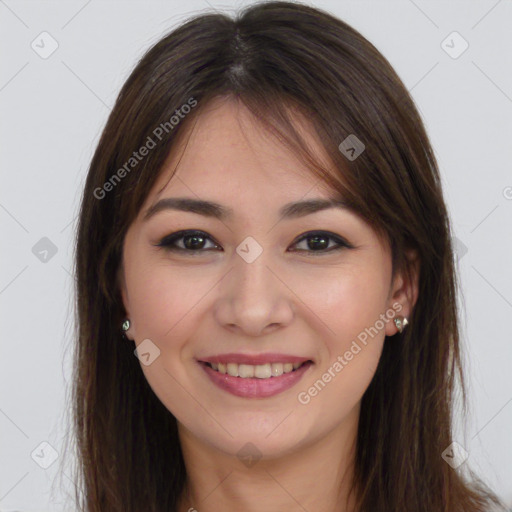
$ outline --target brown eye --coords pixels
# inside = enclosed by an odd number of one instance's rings
[[[352,246],[345,240],[338,236],[328,232],[310,232],[301,237],[294,245],[298,244],[301,242],[306,241],[306,249],[299,249],[299,251],[303,251],[315,253],[321,253],[330,252],[344,248],[352,248]],[[334,242],[334,246],[330,244]]]
[[[203,252],[220,249],[220,247],[209,235],[204,232],[197,230],[183,230],[163,237],[156,246],[164,247],[166,251],[196,254]],[[353,246],[341,237],[329,232],[321,231],[319,232],[311,232],[305,234],[292,245],[295,246],[305,241],[307,247],[300,249],[292,249],[291,252],[300,252],[309,253],[315,256],[320,255],[345,248],[353,248]],[[208,240],[213,243],[213,247],[207,247]]]
[[[207,234],[201,231],[193,230],[187,230],[181,231],[166,236],[156,245],[163,247],[167,250],[171,251],[194,252],[203,252],[203,250],[211,250],[211,248],[205,249],[206,241],[212,240]],[[183,240],[182,246],[177,245],[177,242]]]

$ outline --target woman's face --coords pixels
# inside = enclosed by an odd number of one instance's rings
[[[127,334],[139,348],[140,365],[154,393],[177,419],[181,431],[206,445],[235,456],[248,441],[254,445],[260,455],[272,458],[307,446],[334,431],[353,429],[358,417],[360,400],[375,373],[385,336],[398,332],[392,320],[395,314],[409,315],[401,277],[391,284],[391,254],[366,223],[349,210],[335,207],[318,210],[297,207],[281,218],[281,210],[289,203],[333,198],[332,193],[311,176],[299,159],[265,133],[246,109],[231,100],[212,102],[199,117],[184,152],[174,150],[135,222],[129,227],[123,247],[122,292],[130,327]],[[172,198],[214,202],[230,214],[220,217],[214,207],[183,211],[160,202]],[[303,125],[312,148],[325,157],[319,139]],[[204,363],[230,363],[224,375]],[[189,233],[172,241],[169,235],[184,230],[201,231],[195,237]],[[289,363],[311,361],[291,373]],[[145,213],[158,202],[158,206],[146,220]],[[176,174],[166,183],[176,164]]]

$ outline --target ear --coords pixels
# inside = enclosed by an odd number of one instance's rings
[[[417,251],[413,249],[405,250],[405,253],[407,262],[403,271],[397,273],[393,282],[387,307],[396,311],[398,316],[402,316],[410,319],[415,305],[417,301],[419,290],[420,264],[421,262]],[[398,331],[393,321],[386,322],[386,336],[394,336]],[[401,307],[400,311],[397,308],[397,302]]]
[[[126,318],[130,319],[130,310],[129,305],[128,296],[124,274],[124,269],[122,263],[121,263],[118,268],[116,276],[118,288],[120,290],[124,311],[123,319]],[[130,326],[129,330],[124,332],[125,335],[128,339],[133,340],[133,335],[132,337],[133,330],[133,326]]]

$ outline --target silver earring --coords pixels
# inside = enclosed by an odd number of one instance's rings
[[[402,333],[404,328],[408,325],[409,322],[408,321],[406,317],[396,317],[395,319],[394,317],[394,322],[399,332]]]
[[[129,319],[125,319],[122,325],[122,330],[126,332],[130,327],[130,323]]]

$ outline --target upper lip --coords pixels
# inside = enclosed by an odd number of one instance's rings
[[[216,363],[230,363],[254,365],[261,365],[267,363],[302,363],[311,360],[310,358],[286,354],[270,353],[265,353],[254,355],[235,353],[227,353],[225,354],[220,354],[197,359],[201,362]]]

